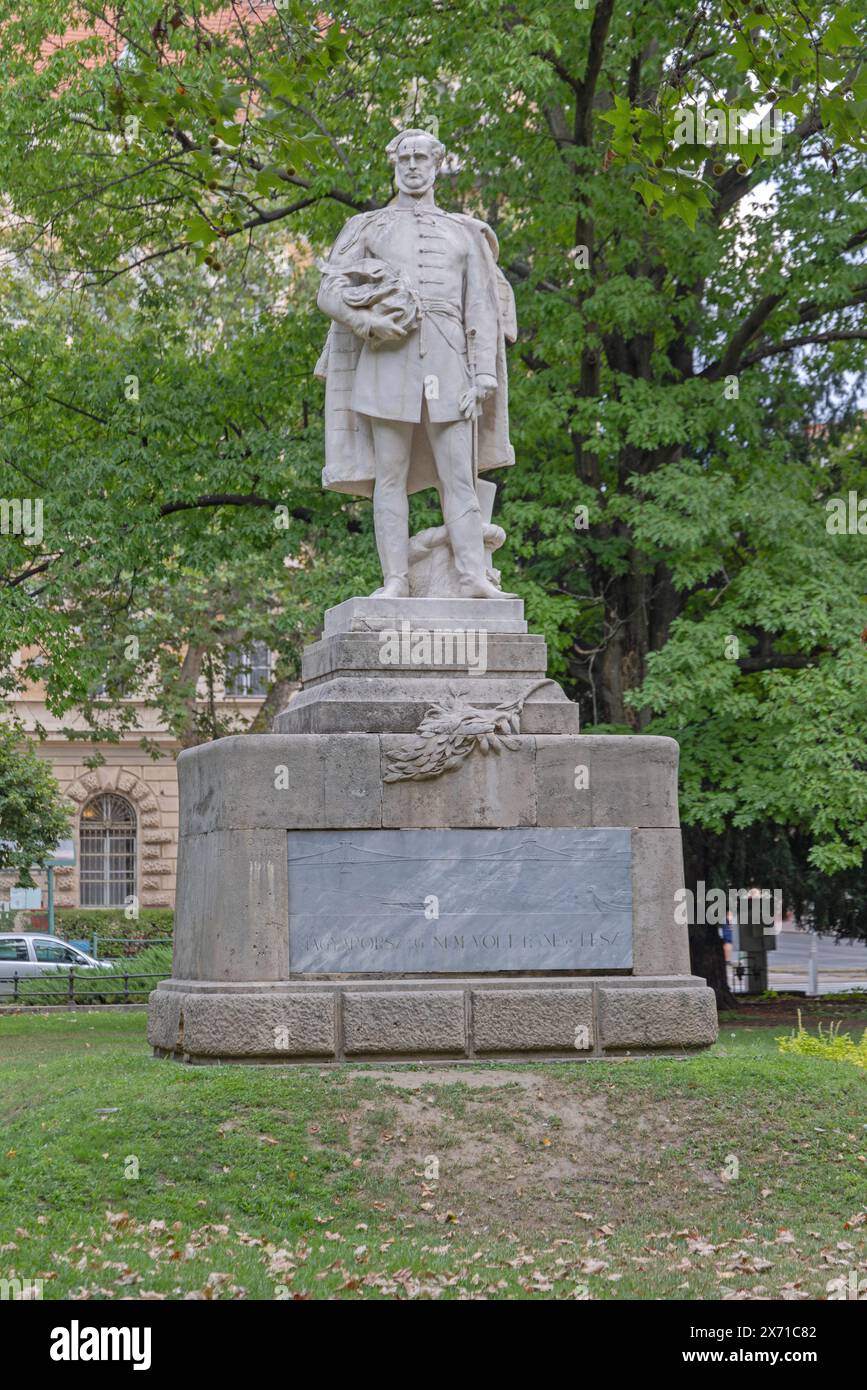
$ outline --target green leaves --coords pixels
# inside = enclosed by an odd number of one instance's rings
[[[676,582],[692,592],[664,650],[649,659],[647,678],[630,703],[647,702],[662,715],[648,726],[651,731],[674,733],[682,740],[681,776],[686,820],[720,832],[728,821],[743,828],[763,820],[810,827],[815,840],[808,859],[826,874],[860,866],[867,851],[867,763],[863,731],[867,714],[867,655],[859,638],[863,623],[857,590],[867,586],[867,557],[857,543],[828,533],[821,497],[828,486],[828,467],[791,460],[741,478],[717,467],[672,466],[637,485],[648,498],[634,519],[635,533],[645,545],[651,540],[674,558]],[[863,457],[864,441],[857,435],[841,453]],[[863,463],[854,462],[852,477],[863,477]]]
[[[867,110],[852,85],[858,71],[858,47],[863,58],[864,42],[855,27],[860,17],[849,7],[811,7],[792,0],[759,10],[742,0],[731,0],[705,29],[700,18],[690,27],[690,47],[674,54],[660,84],[641,99],[629,100],[616,90],[611,93],[613,108],[599,117],[612,125],[611,156],[626,166],[637,166],[632,183],[651,213],[657,207],[665,218],[679,218],[694,231],[699,212],[711,205],[708,197],[696,197],[686,185],[676,186],[665,175],[688,176],[698,182],[704,162],[712,164],[715,179],[724,175],[726,156],[734,155],[742,176],[760,160],[765,162],[779,154],[781,130],[766,138],[760,124],[790,116],[790,129],[809,118],[806,137],[824,127],[840,147],[867,148]],[[717,115],[710,136],[704,133],[705,110]],[[736,97],[721,95],[736,90]]]
[[[0,173],[22,219],[20,245],[29,245],[24,226],[42,219],[47,205],[67,255],[96,279],[116,271],[119,262],[137,260],[136,247],[152,254],[186,239],[198,249],[198,260],[216,235],[236,235],[245,224],[267,217],[274,199],[284,195],[292,179],[308,180],[320,166],[326,142],[305,108],[313,92],[343,49],[344,37],[324,29],[299,1],[241,16],[216,34],[208,18],[226,6],[208,0],[167,26],[161,0],[146,0],[119,13],[105,10],[101,32],[117,39],[80,38],[81,18],[72,5],[42,0],[30,7],[26,38],[17,24],[0,25],[0,64],[16,78],[0,88],[0,116],[10,140],[6,155],[0,152]],[[28,159],[11,158],[12,148],[27,151]],[[263,169],[280,172],[277,178],[259,178]],[[21,70],[22,47],[32,66]],[[88,15],[96,28],[100,16],[92,8]]]
[[[217,239],[217,232],[209,222],[199,214],[194,214],[187,222],[186,231],[191,242],[197,243],[206,248]]]
[[[61,838],[68,833],[69,809],[62,800],[57,783],[48,764],[40,758],[31,742],[9,722],[2,720],[0,724],[0,871],[17,871],[19,884],[32,887],[34,881],[29,870],[45,861]]]

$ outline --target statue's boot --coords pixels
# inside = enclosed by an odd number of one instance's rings
[[[487,577],[483,529],[480,511],[474,508],[447,523],[448,534],[460,582],[460,597],[503,599],[517,598],[516,594],[505,592],[493,584]]]
[[[385,583],[374,591],[371,597],[399,598],[405,598],[409,596],[409,587],[407,575],[392,574],[385,577]]]
[[[382,568],[384,581],[383,585],[374,591],[371,597],[404,598],[409,596],[408,567],[408,505],[406,511],[397,511],[390,507],[378,506],[374,497],[374,517],[377,548]]]

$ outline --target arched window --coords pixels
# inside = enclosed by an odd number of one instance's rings
[[[121,907],[136,891],[136,821],[134,809],[126,799],[113,793],[102,793],[91,799],[80,812],[80,904],[84,907]]]

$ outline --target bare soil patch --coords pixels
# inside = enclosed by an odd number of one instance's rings
[[[442,1221],[459,1220],[493,1229],[545,1230],[552,1221],[579,1227],[582,1219],[621,1221],[637,1203],[662,1215],[670,1210],[670,1187],[660,1172],[671,1150],[687,1146],[696,1125],[708,1123],[707,1108],[679,1097],[676,1104],[647,1095],[626,1097],[611,1086],[583,1092],[548,1075],[502,1069],[479,1073],[430,1069],[418,1072],[358,1074],[381,1083],[380,1096],[359,1101],[345,1118],[352,1152],[405,1194],[405,1212]],[[726,1186],[721,1176],[688,1157],[684,1180],[723,1195]]]

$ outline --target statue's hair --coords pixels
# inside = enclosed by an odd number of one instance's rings
[[[396,164],[400,144],[409,137],[418,137],[426,139],[429,143],[438,168],[442,163],[446,153],[445,147],[430,131],[419,129],[405,129],[398,133],[389,143],[386,148],[386,154],[392,164]]]

